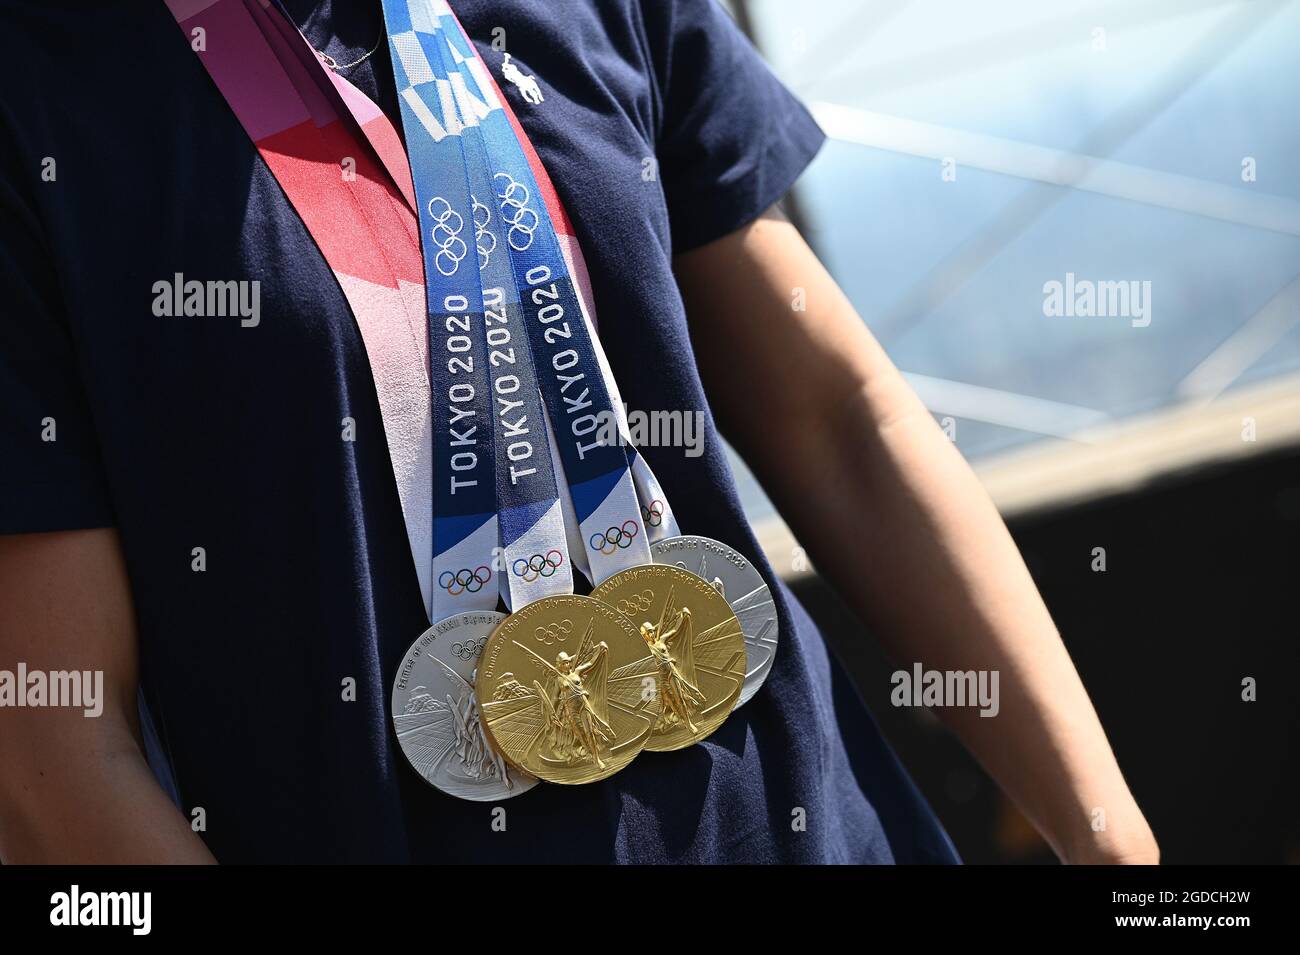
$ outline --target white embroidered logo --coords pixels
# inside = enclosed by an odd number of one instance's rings
[[[516,85],[525,101],[534,105],[543,102],[544,98],[536,79],[531,75],[526,75],[515,65],[511,61],[510,53],[505,53],[501,69],[503,77],[510,82]]]
[[[439,250],[435,255],[435,263],[440,273],[448,277],[454,275],[468,250],[466,243],[460,236],[464,226],[463,217],[451,207],[448,201],[440,196],[431,199],[428,205],[428,212],[434,223],[430,236],[433,242],[437,244]]]

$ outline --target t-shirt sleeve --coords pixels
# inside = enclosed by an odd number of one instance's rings
[[[644,5],[659,87],[661,112],[657,151],[676,253],[698,247],[752,222],[786,193],[826,139],[807,109],[775,76],[717,0],[654,0]]]
[[[39,185],[57,190],[57,181],[42,184],[40,167],[23,171],[5,126],[0,122],[0,151],[9,154],[0,159],[0,535],[109,526],[114,523],[98,444],[81,380],[75,348],[60,298],[58,280],[29,189]]]

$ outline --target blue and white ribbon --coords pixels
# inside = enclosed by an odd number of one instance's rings
[[[476,341],[480,387],[493,400],[475,409],[479,425],[491,422],[500,551],[492,565],[501,595],[514,610],[547,594],[571,591],[574,565],[596,584],[622,569],[651,562],[650,542],[680,533],[666,497],[645,460],[631,446],[623,403],[523,146],[481,58],[461,30],[446,0],[383,0],[415,189],[422,205],[421,221],[430,286],[441,279],[428,271],[450,263],[462,250],[439,225],[458,222],[442,204],[430,204],[426,192],[445,199],[463,223],[464,257],[479,264],[477,304],[483,336]],[[450,466],[450,459],[435,446],[435,469]],[[457,188],[441,186],[453,167],[460,180]],[[435,541],[444,516],[435,495]],[[618,440],[610,440],[609,422],[616,424]],[[435,556],[435,584],[443,570]],[[431,354],[437,342],[431,330]]]
[[[497,209],[491,168],[478,121],[501,106],[495,97],[473,100],[457,134],[468,184],[474,235],[474,253],[480,274],[494,409],[500,542],[500,594],[511,610],[547,596],[573,592],[573,571],[556,480],[557,471],[526,330],[523,308],[509,254],[512,227]],[[439,52],[441,70],[449,77],[459,72],[454,49],[435,32],[432,44]]]
[[[384,9],[398,81],[403,125],[417,200],[429,319],[429,366],[432,397],[433,466],[433,549],[431,619],[435,622],[459,612],[495,609],[499,587],[497,483],[493,460],[495,420],[481,284],[475,250],[472,207],[460,144],[438,117],[454,120],[461,108],[474,109],[459,77],[436,74],[432,65],[440,61],[434,35],[413,31],[406,3],[385,2]],[[429,8],[425,3],[411,3],[410,8]]]

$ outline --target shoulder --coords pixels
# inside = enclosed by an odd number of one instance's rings
[[[698,36],[730,26],[730,17],[718,0],[546,0],[462,0],[453,7],[458,17],[476,39],[508,49],[514,46],[530,49],[545,45],[557,52],[577,56],[618,51],[634,58],[659,60],[679,36]]]

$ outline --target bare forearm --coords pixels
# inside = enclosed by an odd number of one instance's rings
[[[973,473],[896,372],[881,373],[834,412],[815,421],[787,422],[780,441],[803,462],[819,462],[818,467],[775,469],[768,477],[778,504],[823,574],[875,625],[878,635],[894,659],[936,670],[995,671],[999,674],[999,712],[984,718],[977,707],[945,708],[938,713],[1035,823],[1063,858],[1085,859],[1112,848],[1117,856],[1150,837],[1125,785],[1094,710],[1005,525]],[[1106,831],[1094,831],[1095,822],[1105,819]]]
[[[1066,859],[1154,858],[1155,849],[1144,819],[1129,795],[1090,702],[1008,532],[977,479],[904,381],[841,291],[794,229],[778,216],[768,216],[725,238],[678,258],[678,279],[688,306],[700,367],[719,418],[823,573],[875,627],[893,657],[937,670],[998,671],[1001,709],[997,718],[981,718],[974,709],[944,710],[941,714]],[[1092,831],[1094,809],[1106,812],[1107,831]]]
[[[0,708],[0,861],[7,863],[189,863],[214,861],[207,849],[159,787],[143,756],[135,717],[137,682],[135,625],[124,561],[116,533],[108,528],[43,534],[0,536],[0,670],[14,671],[21,661],[33,672],[89,672],[102,677],[97,715],[87,718],[82,707]]]
[[[215,862],[209,851],[158,785],[130,733],[108,731],[85,737],[83,745],[73,752],[50,751],[17,759],[10,752],[0,793],[0,858],[4,863],[117,864],[198,864]]]

